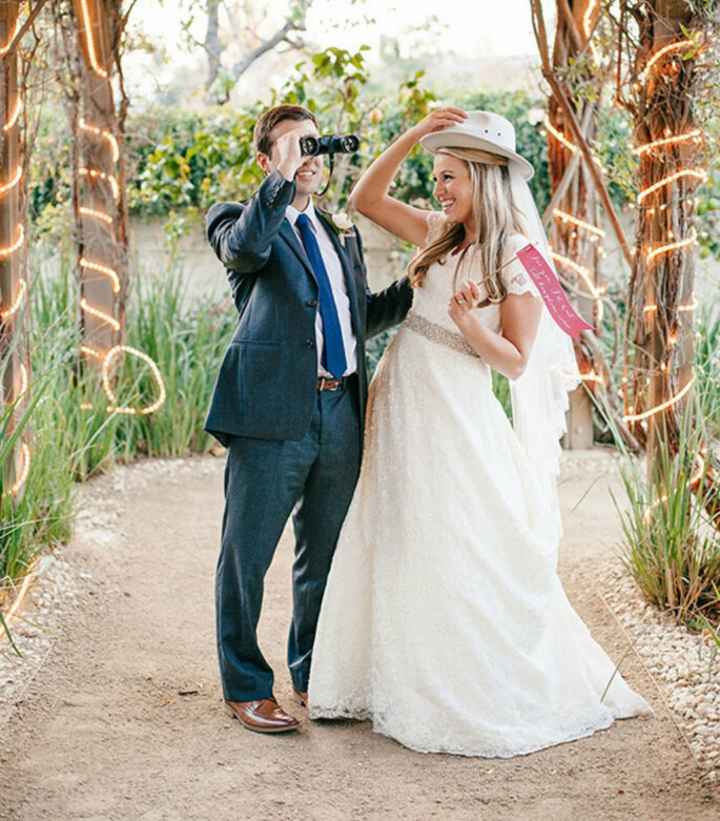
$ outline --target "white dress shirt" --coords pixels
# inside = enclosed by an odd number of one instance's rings
[[[295,223],[301,213],[306,214],[315,233],[331,286],[340,324],[347,365],[345,376],[356,372],[357,366],[356,340],[352,328],[350,304],[341,262],[325,227],[319,220],[311,200],[303,212],[291,205],[286,208],[286,215],[302,245],[302,237]],[[324,342],[323,325],[319,307],[316,313],[316,343],[318,358],[318,376],[332,376],[321,364]]]

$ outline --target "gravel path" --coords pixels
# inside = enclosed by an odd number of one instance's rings
[[[660,629],[659,618],[646,611],[612,557],[620,533],[608,489],[619,491],[613,462],[605,453],[592,453],[565,458],[561,491],[566,522],[559,569],[571,601],[630,682],[652,702],[657,716],[620,722],[590,738],[509,760],[470,759],[412,753],[390,740],[373,734],[366,723],[304,723],[301,733],[279,738],[248,733],[223,713],[216,669],[212,592],[222,506],[222,458],[147,462],[124,468],[80,488],[78,528],[73,542],[46,562],[14,630],[24,659],[13,658],[6,641],[0,642],[0,818],[27,821],[82,819],[165,821],[261,819],[550,819],[554,821],[718,819],[720,796],[712,783],[720,706],[713,680],[712,654],[681,628]],[[289,700],[290,686],[283,662],[289,615],[291,543],[287,532],[268,578],[261,632],[262,643],[278,674],[276,695],[298,717],[304,712]]]

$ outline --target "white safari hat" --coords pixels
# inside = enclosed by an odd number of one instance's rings
[[[420,143],[425,149],[434,154],[440,149],[458,147],[482,149],[507,158],[526,181],[532,178],[534,170],[531,164],[516,152],[516,143],[514,127],[510,121],[492,112],[484,111],[470,111],[465,121],[439,131],[428,134],[421,138]]]

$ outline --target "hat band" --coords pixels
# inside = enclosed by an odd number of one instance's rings
[[[510,163],[508,158],[480,148],[460,147],[454,147],[449,146],[438,149],[436,153],[443,153],[448,154],[470,161],[496,166],[506,166]]]

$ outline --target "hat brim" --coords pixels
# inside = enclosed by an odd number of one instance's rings
[[[439,149],[456,147],[463,148],[478,148],[507,158],[517,169],[526,181],[530,180],[534,174],[534,168],[527,160],[518,154],[500,146],[495,143],[450,127],[439,131],[428,134],[421,138],[420,143],[428,152],[435,154]]]

